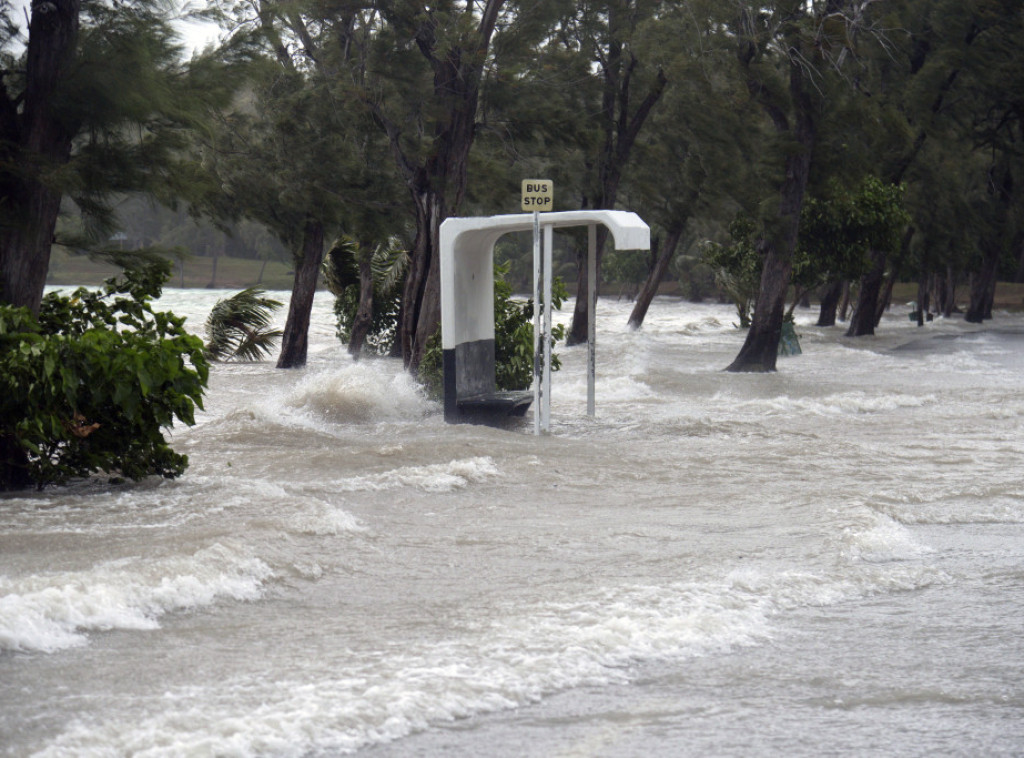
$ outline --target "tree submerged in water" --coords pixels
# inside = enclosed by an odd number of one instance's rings
[[[269,356],[282,335],[282,330],[268,328],[275,312],[282,306],[281,302],[264,296],[266,291],[260,287],[250,287],[229,298],[218,300],[206,321],[207,342],[205,355],[211,361],[257,361]]]
[[[200,407],[209,372],[201,340],[185,331],[184,319],[169,312],[154,311],[149,300],[158,297],[171,268],[168,262],[160,261],[124,271],[123,277],[109,280],[100,291],[79,288],[69,296],[58,293],[45,295],[37,317],[26,307],[0,306],[0,491],[58,483],[100,472],[135,480],[151,475],[173,478],[185,472],[189,458],[172,450],[162,432],[177,420],[193,425],[195,407]]]

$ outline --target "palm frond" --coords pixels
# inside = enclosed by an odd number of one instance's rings
[[[260,287],[253,287],[242,291],[231,297],[217,301],[206,322],[206,357],[215,361],[227,361],[231,360],[248,361],[260,360],[270,355],[282,334],[281,330],[268,329],[275,311],[283,304],[279,301],[265,297],[265,290]]]
[[[371,261],[371,266],[375,283],[381,293],[390,293],[402,279],[409,263],[409,257],[401,239],[395,236],[391,236],[379,244],[374,251]]]
[[[349,235],[343,235],[334,242],[324,258],[322,269],[325,282],[328,288],[336,297],[341,295],[348,286],[359,284],[359,273],[357,259],[359,252],[359,245],[357,240]]]

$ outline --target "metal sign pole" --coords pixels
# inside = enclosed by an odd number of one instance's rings
[[[543,354],[544,358],[543,369],[542,427],[545,432],[550,431],[551,399],[551,345],[552,319],[552,267],[553,228],[550,224],[544,227],[543,248],[544,327],[543,332]]]
[[[597,238],[597,226],[592,224],[588,226],[588,373],[587,396],[587,414],[592,418],[596,413],[596,322],[597,274],[596,258]]]
[[[541,329],[541,291],[540,286],[542,261],[540,251],[540,230],[539,211],[533,211],[533,247],[534,269],[534,323],[533,336],[534,359],[533,376],[534,398],[534,434],[539,435],[541,431],[541,358],[540,349],[541,341],[540,337]]]

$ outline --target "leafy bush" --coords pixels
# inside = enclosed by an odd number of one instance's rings
[[[533,299],[523,301],[513,299],[512,287],[505,279],[509,264],[496,264],[494,291],[495,325],[495,380],[497,390],[526,390],[532,385],[534,352],[533,341]],[[417,376],[434,398],[441,398],[443,393],[443,370],[441,333],[439,329],[428,342]],[[563,281],[556,276],[552,283],[552,308],[559,309],[568,295]],[[553,345],[565,338],[565,328],[558,324],[552,328],[551,340]],[[556,372],[561,366],[558,356],[553,353],[551,359],[551,369]]]
[[[260,287],[251,287],[216,303],[206,322],[206,358],[216,361],[226,361],[230,360],[251,361],[259,360],[267,356],[273,351],[276,340],[281,337],[283,331],[268,329],[274,312],[282,306],[281,302],[264,296],[266,291]]]
[[[153,310],[149,301],[158,296],[170,272],[170,263],[163,261],[125,272],[122,278],[110,279],[99,292],[79,288],[70,297],[57,292],[44,297],[38,318],[26,309],[0,305],[0,490],[34,484],[41,486],[101,472],[136,480],[152,474],[173,478],[184,472],[189,459],[172,451],[162,433],[176,419],[190,425],[194,423],[194,407],[200,407],[209,372],[202,341],[186,332],[183,318]]]
[[[741,328],[749,328],[751,321],[751,317],[759,286],[762,261],[756,247],[755,235],[757,230],[753,221],[745,216],[739,216],[729,225],[729,233],[732,243],[728,245],[711,242],[705,243],[701,260],[715,271],[715,281],[735,304]]]
[[[326,256],[322,268],[328,288],[335,296],[334,310],[337,326],[336,334],[342,342],[349,343],[359,306],[360,286],[358,259],[360,255],[369,255],[373,282],[372,324],[366,338],[366,346],[377,355],[385,355],[391,352],[397,332],[399,310],[408,257],[405,247],[399,237],[390,237],[372,246],[362,245],[353,237],[344,236],[334,243]]]

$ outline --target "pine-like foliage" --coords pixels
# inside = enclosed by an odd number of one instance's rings
[[[265,289],[258,287],[250,287],[229,298],[218,301],[212,310],[206,322],[206,358],[216,361],[257,361],[269,356],[282,334],[281,330],[268,328],[274,313],[283,304],[279,301],[265,297]]]

